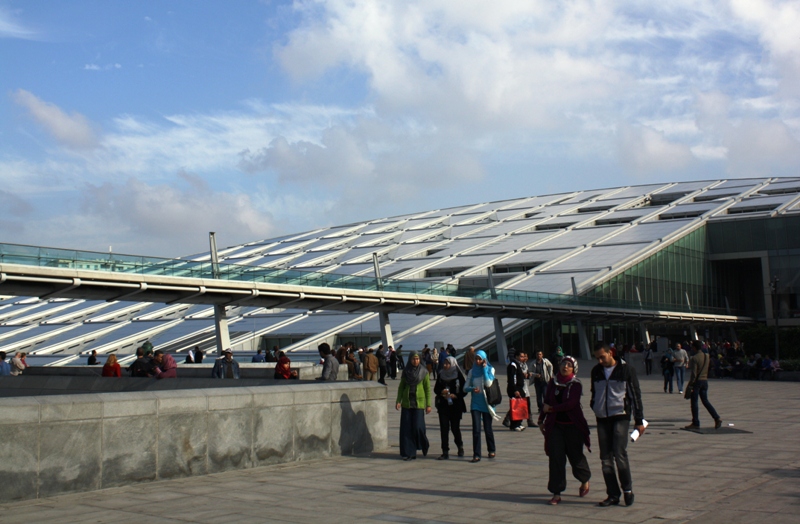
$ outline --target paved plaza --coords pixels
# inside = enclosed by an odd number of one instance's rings
[[[709,397],[723,419],[724,427],[748,432],[699,434],[679,429],[690,422],[689,402],[676,394],[663,394],[660,376],[641,377],[645,417],[651,425],[643,439],[629,445],[636,501],[632,507],[596,507],[605,495],[594,429],[589,462],[592,470],[591,491],[585,499],[577,496],[578,482],[568,474],[568,487],[559,506],[547,506],[547,463],[540,431],[532,428],[520,433],[511,432],[496,423],[497,459],[470,464],[471,439],[469,415],[462,420],[468,457],[436,461],[440,451],[438,425],[435,412],[427,417],[431,450],[428,457],[409,462],[400,461],[397,444],[399,416],[392,405],[398,381],[389,381],[389,423],[390,449],[364,456],[289,464],[0,505],[0,521],[5,524],[39,522],[221,523],[238,522],[380,523],[546,522],[553,524],[564,522],[691,522],[735,524],[741,522],[796,523],[800,512],[800,383],[711,380]],[[588,387],[589,362],[581,362],[579,375]],[[701,423],[707,427],[713,423],[701,405]],[[593,424],[587,397],[583,403],[587,420]]]

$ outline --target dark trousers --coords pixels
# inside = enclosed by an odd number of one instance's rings
[[[560,424],[556,423],[548,439],[549,461],[549,474],[548,491],[554,494],[559,494],[566,490],[566,462],[568,458],[572,469],[573,476],[583,484],[591,479],[591,474],[588,462],[583,452],[584,436],[574,424]]]
[[[379,378],[378,382],[384,385],[386,385],[386,381],[385,380],[387,372],[387,368],[385,365],[379,367]]]
[[[464,448],[460,426],[460,422],[463,414],[459,412],[451,412],[442,410],[438,412],[440,426],[441,440],[441,447],[443,454],[448,454],[449,450],[449,435],[452,430],[455,444],[458,449]]]
[[[388,371],[389,375],[392,379],[396,379],[397,371],[397,363],[396,361],[392,362],[390,360],[390,363]]]
[[[400,431],[400,455],[403,457],[416,457],[418,450],[422,450],[423,455],[427,455],[429,447],[429,442],[426,435],[426,429],[424,417],[424,409],[401,408]]]
[[[609,418],[607,419],[597,419],[598,442],[603,475],[609,497],[619,499],[621,495],[620,484],[623,491],[632,491],[632,481],[627,452],[627,445],[629,437],[630,420],[623,418]],[[619,484],[617,480],[617,474],[619,478]]]
[[[666,392],[669,385],[669,392],[672,393],[673,391],[673,372],[674,371],[670,370],[663,371],[664,381],[664,391]]]
[[[473,443],[473,457],[481,457],[481,422],[483,422],[483,428],[486,435],[487,449],[490,454],[496,452],[495,441],[492,426],[493,418],[489,412],[475,411],[471,411],[472,421]]]
[[[546,383],[544,381],[536,380],[535,379],[534,384],[536,395],[536,399],[538,411],[541,412],[543,405],[543,400],[545,392],[546,387]]]
[[[715,421],[720,418],[714,407],[708,400],[708,381],[704,380],[698,380],[694,382],[694,388],[692,392],[691,401],[692,423],[697,426],[700,426],[699,415],[698,396],[704,405],[704,406]]]
[[[646,374],[647,375],[653,374],[652,373],[652,367],[653,363],[652,359],[648,360],[645,360]]]

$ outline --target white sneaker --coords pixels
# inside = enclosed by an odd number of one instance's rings
[[[683,394],[683,390],[681,390],[680,389],[679,394]]]

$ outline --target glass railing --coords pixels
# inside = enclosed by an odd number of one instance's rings
[[[484,287],[474,287],[426,281],[382,278],[379,283],[375,277],[358,276],[291,269],[273,269],[247,265],[220,263],[216,268],[209,262],[73,250],[0,243],[0,263],[18,264],[43,267],[102,271],[161,276],[241,281],[354,290],[380,291],[449,297],[459,297],[484,300],[493,298],[491,291]],[[726,309],[711,307],[689,307],[685,304],[644,303],[600,297],[591,297],[496,288],[497,301],[542,305],[575,306],[699,313],[721,315],[728,314]]]

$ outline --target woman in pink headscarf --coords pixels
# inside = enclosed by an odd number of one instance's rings
[[[170,354],[166,354],[159,350],[154,352],[154,361],[155,367],[153,368],[154,374],[157,379],[173,378],[177,378],[177,365],[174,359]]]

